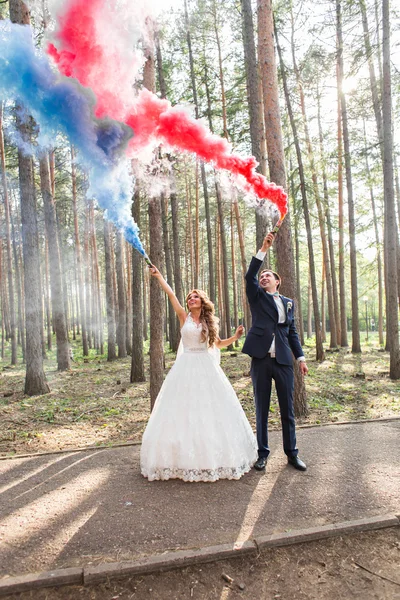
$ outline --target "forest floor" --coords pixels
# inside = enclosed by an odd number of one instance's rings
[[[400,581],[398,575],[400,550],[399,527],[379,531],[375,531],[262,551],[256,558],[244,557],[162,573],[132,577],[88,587],[74,586],[39,590],[7,596],[4,600],[200,600],[337,600],[337,598],[367,600],[395,600],[400,598]]]
[[[0,456],[64,450],[93,446],[103,446],[140,441],[149,416],[149,391],[148,374],[149,358],[146,354],[146,382],[130,384],[130,357],[108,363],[105,355],[97,355],[93,349],[88,357],[84,359],[77,344],[73,343],[74,360],[70,371],[61,373],[57,371],[54,351],[48,353],[44,368],[52,392],[42,396],[28,397],[23,392],[25,371],[22,363],[14,367],[7,364],[7,356],[2,363],[0,377]],[[364,341],[361,354],[353,355],[348,348],[326,353],[326,360],[322,363],[316,363],[313,349],[306,341],[305,350],[309,372],[306,382],[309,410],[307,417],[297,419],[298,425],[314,425],[353,420],[386,418],[400,415],[400,382],[389,380],[389,354],[380,349],[374,336],[370,334],[368,343]],[[251,379],[249,375],[250,358],[238,351],[221,353],[221,366],[233,385],[251,424],[255,429],[255,415]],[[279,409],[273,393],[270,420],[270,429],[280,429]],[[166,373],[171,367],[176,357],[173,353],[167,352],[165,356]]]

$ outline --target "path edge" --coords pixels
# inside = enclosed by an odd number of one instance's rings
[[[82,585],[86,586],[100,583],[113,579],[118,579],[128,576],[135,576],[160,572],[233,558],[259,554],[261,549],[284,546],[330,538],[337,536],[400,526],[400,514],[386,514],[316,527],[277,533],[261,536],[252,540],[234,544],[224,544],[208,547],[167,552],[162,554],[149,556],[133,561],[102,563],[98,565],[67,568],[7,577],[0,579],[0,596],[51,587],[57,587],[69,585]]]

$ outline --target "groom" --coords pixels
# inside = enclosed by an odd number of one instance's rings
[[[268,419],[272,382],[274,378],[280,409],[284,450],[290,464],[298,470],[305,471],[307,467],[299,457],[296,445],[295,423],[293,402],[294,384],[293,355],[297,359],[302,374],[306,375],[308,370],[295,326],[293,301],[279,294],[280,278],[278,274],[268,269],[262,271],[257,281],[257,275],[267,251],[271,246],[275,236],[270,232],[264,239],[262,246],[257,255],[253,257],[246,275],[246,291],[252,314],[252,326],[249,331],[242,350],[252,357],[251,373],[255,397],[258,452],[258,459],[253,468],[264,471],[270,451],[268,444]]]

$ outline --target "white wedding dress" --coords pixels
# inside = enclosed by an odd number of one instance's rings
[[[215,352],[209,351],[207,343],[200,340],[202,328],[196,324],[189,314],[181,331],[183,350],[168,374],[159,393],[142,439],[141,456],[141,473],[151,481],[178,478],[188,481],[202,481],[211,482],[220,479],[237,479],[250,470],[257,458],[257,444],[252,430],[233,388],[221,368]]]

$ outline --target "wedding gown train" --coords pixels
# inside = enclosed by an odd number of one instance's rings
[[[181,331],[183,350],[168,374],[161,388],[143,436],[141,451],[141,473],[150,480],[178,478],[188,481],[215,481],[219,479],[237,479],[250,470],[257,458],[257,444],[252,430],[233,388],[221,368],[215,354],[207,349],[207,342],[201,342],[201,327],[196,324],[189,314]]]

